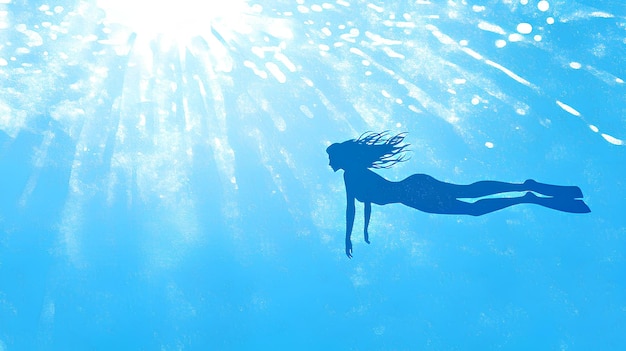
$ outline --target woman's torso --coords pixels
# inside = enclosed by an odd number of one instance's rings
[[[442,198],[446,198],[445,193],[441,187],[442,183],[438,181],[430,176],[423,174],[414,174],[399,182],[390,181],[368,169],[358,170],[349,170],[345,171],[344,176],[346,187],[356,199],[362,202],[370,202],[381,205],[392,203],[400,203],[409,204],[413,206],[423,203],[435,201],[441,201]]]
[[[397,183],[389,181],[379,175],[368,169],[361,170],[346,170],[344,174],[344,180],[346,185],[346,189],[358,200],[362,202],[369,202],[381,205],[395,202],[399,202],[393,196],[396,191]]]

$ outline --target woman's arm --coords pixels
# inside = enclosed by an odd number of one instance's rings
[[[365,242],[369,244],[369,238],[368,229],[371,213],[371,202],[365,202],[364,205],[364,238]]]
[[[355,197],[353,193],[350,185],[347,179],[346,173],[344,173],[344,181],[346,192],[347,205],[346,206],[346,224],[345,247],[345,251],[348,258],[352,258],[352,250],[351,235],[353,227],[355,215]]]
[[[345,247],[345,251],[348,258],[352,258],[352,250],[351,235],[353,227],[355,215],[355,199],[348,193],[347,197],[346,216],[346,226]]]

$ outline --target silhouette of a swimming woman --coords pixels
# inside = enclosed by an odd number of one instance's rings
[[[579,187],[573,186],[559,186],[540,183],[530,179],[521,184],[492,181],[481,181],[468,185],[460,185],[443,182],[425,174],[414,174],[403,180],[396,182],[390,181],[375,173],[370,168],[389,168],[400,162],[407,161],[405,150],[408,144],[401,145],[405,136],[404,132],[390,137],[387,131],[380,133],[366,132],[358,138],[330,145],[326,150],[329,156],[329,165],[335,172],[340,169],[344,169],[344,181],[347,195],[345,252],[348,257],[352,257],[351,235],[355,216],[355,199],[364,203],[364,239],[369,245],[368,228],[371,212],[371,204],[385,205],[392,203],[400,203],[424,212],[440,214],[461,214],[478,216],[499,210],[514,205],[525,203],[532,203],[560,211],[574,213],[587,213],[591,210],[581,199],[583,195]],[[489,198],[468,202],[459,199],[478,198],[508,192],[521,192],[526,191],[525,195],[518,197]],[[540,193],[546,197],[538,197],[532,192]]]

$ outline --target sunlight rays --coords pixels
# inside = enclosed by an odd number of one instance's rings
[[[177,18],[176,13],[167,12],[159,13],[154,4],[146,12],[155,11],[149,22],[115,16],[107,17],[104,21],[121,22],[132,30],[136,36],[130,49],[118,106],[119,122],[112,145],[112,154],[108,188],[110,204],[116,203],[115,194],[127,194],[127,203],[134,207],[137,201],[146,204],[154,204],[163,209],[163,220],[167,220],[169,230],[154,230],[154,241],[159,243],[178,242],[173,251],[154,245],[148,255],[154,264],[163,268],[171,266],[187,249],[207,235],[198,231],[200,221],[196,206],[198,199],[192,189],[193,170],[204,169],[213,165],[222,185],[210,184],[213,197],[222,201],[221,212],[209,215],[238,221],[239,211],[237,201],[238,180],[235,169],[235,153],[229,139],[229,130],[236,122],[232,115],[232,94],[233,76],[241,75],[235,71],[241,56],[260,61],[276,79],[285,83],[286,77],[273,59],[292,72],[296,69],[280,51],[291,34],[284,21],[261,16],[261,5],[249,6],[243,2],[205,16]],[[207,165],[204,154],[207,150],[212,153],[212,162]],[[170,240],[157,239],[161,235],[173,235]],[[208,8],[202,7],[194,12],[203,12]]]

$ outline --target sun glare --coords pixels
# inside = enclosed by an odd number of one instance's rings
[[[214,0],[203,1],[191,0],[179,0],[175,2],[160,0],[139,0],[135,1],[119,0],[98,0],[98,6],[105,10],[107,22],[122,24],[141,36],[153,37],[159,35],[163,35],[184,41],[208,32],[214,27],[226,28],[239,32],[247,32],[245,18],[259,11],[259,6],[249,6],[247,0],[230,0],[226,1]]]

